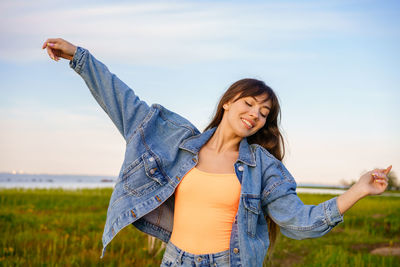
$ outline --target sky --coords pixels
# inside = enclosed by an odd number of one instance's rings
[[[67,60],[52,61],[41,47],[46,38],[62,38],[87,49],[148,103],[159,103],[185,117],[201,130],[206,126],[222,93],[234,82],[243,78],[261,79],[274,89],[280,100],[282,112],[281,126],[286,142],[285,165],[299,183],[339,184],[343,181],[356,180],[363,173],[374,168],[382,168],[392,164],[395,174],[400,167],[400,74],[400,1],[146,1],[16,1],[0,0],[0,172],[63,174],[118,175],[123,160],[125,143],[122,137],[107,116],[94,100],[82,79],[70,68]]]

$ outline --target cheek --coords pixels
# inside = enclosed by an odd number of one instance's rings
[[[266,122],[266,119],[261,120],[259,122],[261,123],[258,125],[258,129],[260,129],[264,127]]]

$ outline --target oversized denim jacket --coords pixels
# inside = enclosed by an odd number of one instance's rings
[[[174,191],[182,179],[197,163],[200,149],[212,135],[215,129],[202,133],[186,119],[157,104],[149,106],[135,95],[134,91],[108,70],[106,66],[97,60],[85,49],[78,47],[70,65],[84,80],[96,100],[112,120],[126,141],[126,151],[124,161],[109,204],[103,238],[103,257],[106,247],[119,231],[128,225],[132,224],[141,231],[167,242],[170,238],[173,226],[174,204]],[[282,233],[290,238],[299,239],[318,237],[327,233],[343,219],[337,208],[336,197],[318,205],[304,205],[296,194],[296,184],[294,179],[281,162],[259,145],[249,145],[244,137],[239,146],[239,156],[234,165],[236,175],[241,184],[240,204],[232,227],[230,246],[230,266],[261,266],[269,246],[268,228],[264,215],[270,216],[280,227]]]

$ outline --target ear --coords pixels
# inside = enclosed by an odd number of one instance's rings
[[[224,111],[225,110],[228,110],[229,108],[229,104],[227,103],[226,102],[223,106]]]

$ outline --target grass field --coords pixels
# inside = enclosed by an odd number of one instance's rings
[[[147,236],[129,226],[119,233],[109,246],[103,260],[98,259],[102,250],[101,239],[111,189],[79,190],[22,190],[8,189],[0,191],[0,266],[159,266],[163,251],[157,253],[157,249],[150,251]],[[345,216],[345,222],[337,226],[332,232],[321,238],[298,241],[279,236],[272,258],[265,266],[400,266],[400,256],[383,256],[370,253],[376,248],[385,247],[400,248],[400,197],[368,197],[355,205]],[[307,204],[315,204],[328,199],[333,196],[325,195],[300,194],[300,198]]]

